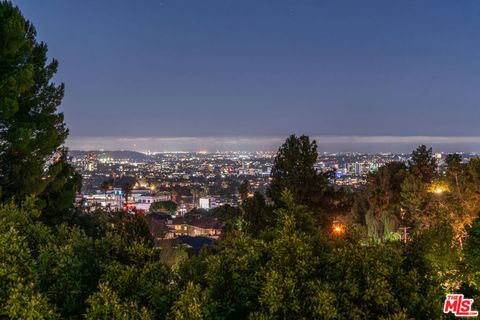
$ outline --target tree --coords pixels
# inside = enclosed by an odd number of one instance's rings
[[[107,219],[102,223],[104,228],[107,227],[112,227],[114,230],[116,235],[119,235],[128,244],[136,241],[144,243],[148,247],[153,247],[153,239],[150,233],[147,223],[142,215],[130,215],[123,212],[117,212],[115,213],[106,215]],[[111,232],[111,229],[108,229],[105,233]]]
[[[248,180],[244,180],[240,185],[238,191],[239,195],[240,193],[240,198],[242,202],[246,200],[250,191],[250,184]]]
[[[63,222],[69,222],[73,219],[74,211],[73,205],[74,205],[76,193],[80,191],[81,187],[81,177],[70,164],[66,163],[66,151],[63,151],[62,158],[51,166],[51,170],[54,174],[55,178],[47,185],[45,190],[40,194],[38,199],[43,212],[41,219],[47,224],[52,225],[59,224]]]
[[[129,204],[129,200],[131,196],[133,188],[133,184],[129,182],[127,182],[122,185],[122,189],[124,200],[124,206],[126,206]]]
[[[355,198],[354,213],[361,222],[366,225],[370,239],[379,240],[391,240],[391,238],[396,236],[396,232],[402,219],[401,204],[401,195],[402,185],[406,176],[406,168],[405,164],[398,162],[391,162],[379,168],[376,172],[368,174],[366,185],[357,193],[357,197]]]
[[[317,150],[317,146],[315,141],[310,142],[309,138],[303,135],[299,137],[291,135],[279,149],[275,158],[271,173],[272,180],[269,188],[267,194],[274,202],[278,206],[282,205],[281,199],[281,195],[284,189],[288,188],[294,195],[296,200],[300,203],[305,204],[310,201],[312,194],[310,188],[315,186],[318,177],[317,172],[314,167],[318,156]]]
[[[401,204],[404,216],[403,217],[408,226],[424,227],[430,223],[429,214],[428,209],[427,211],[428,199],[427,186],[422,181],[420,176],[409,173],[402,184],[401,199]]]
[[[275,218],[273,208],[267,205],[264,196],[258,192],[255,192],[252,198],[249,198],[244,201],[241,207],[243,214],[243,218],[246,223],[246,232],[255,237],[258,237],[261,233],[269,228],[272,228],[275,224]]]
[[[437,164],[436,160],[433,156],[432,148],[427,149],[426,145],[422,145],[412,152],[410,160],[408,160],[408,166],[410,173],[420,178],[423,183],[431,183],[437,174]]]
[[[197,199],[199,195],[200,192],[199,191],[196,187],[192,187],[190,190],[190,192],[193,198],[193,201],[192,201],[195,207],[197,204]]]
[[[480,158],[478,157],[476,158],[472,158],[467,165],[467,168],[466,168],[468,176],[472,191],[479,193],[480,191]]]
[[[137,306],[147,309],[156,319],[164,319],[171,306],[174,296],[171,284],[172,279],[169,268],[161,263],[157,254],[153,252],[153,249],[145,247],[142,243],[134,243],[127,250],[131,260],[127,263],[122,263],[118,261],[107,262],[105,268],[101,277],[103,282],[108,282],[110,287],[121,300],[134,302]]]
[[[444,289],[448,292],[453,292],[459,289],[463,280],[464,275],[460,270],[465,268],[463,268],[461,247],[455,242],[455,234],[453,229],[446,221],[434,221],[432,227],[420,231],[412,232],[408,244],[408,250],[407,255],[410,262],[418,259],[421,263],[422,272],[430,275],[434,275]]]
[[[224,223],[224,225],[222,233],[230,232],[233,230],[241,229],[242,225],[241,217],[242,213],[241,209],[237,207],[233,207],[227,204],[215,208],[210,210],[208,213],[210,216],[218,219]]]
[[[10,319],[40,319],[44,320],[49,319],[58,319],[55,309],[40,293],[36,292],[33,283],[24,284],[19,282],[11,292],[10,297],[4,306],[4,314]]]
[[[112,189],[112,182],[110,181],[105,181],[103,182],[102,182],[101,186],[100,186],[102,190],[106,195],[107,191],[108,191]]]
[[[237,230],[225,237],[212,253],[199,257],[203,261],[187,262],[187,269],[181,273],[184,283],[183,293],[173,309],[174,315],[181,319],[186,317],[212,319],[422,319],[440,318],[441,313],[438,302],[444,297],[435,273],[428,268],[428,264],[414,246],[408,248],[401,242],[388,242],[375,245],[365,245],[359,242],[354,229],[347,228],[345,236],[338,238],[328,238],[314,227],[311,214],[307,206],[295,204],[293,195],[286,190],[281,197],[285,207],[277,208],[275,228],[268,239],[256,239],[245,233]],[[186,299],[194,303],[187,304]]]
[[[121,301],[116,293],[109,287],[107,283],[101,283],[99,286],[99,291],[88,298],[89,307],[84,318],[91,320],[116,319],[135,320],[142,320],[153,319],[153,318],[147,309],[138,307],[135,303]]]
[[[464,170],[464,166],[462,164],[462,159],[460,155],[455,153],[456,154],[448,154],[445,159],[445,162],[447,166],[446,175],[450,180],[453,180],[453,184],[454,184],[458,192],[460,191],[460,178],[462,175]]]
[[[36,272],[36,256],[40,248],[49,242],[49,229],[34,220],[38,218],[39,212],[32,207],[33,201],[29,200],[21,209],[12,204],[0,206],[0,318],[19,319],[53,319],[57,317],[55,306],[51,305],[45,296],[40,290],[37,282],[38,276]]]
[[[271,173],[271,184],[267,191],[267,195],[274,203],[276,207],[280,207],[284,206],[282,200],[282,192],[287,188],[293,195],[296,203],[308,206],[321,224],[325,225],[329,218],[325,213],[324,209],[329,210],[331,197],[327,197],[327,191],[331,191],[328,185],[329,179],[329,174],[318,173],[315,167],[318,155],[316,141],[310,141],[308,136],[303,135],[299,137],[291,135],[279,149],[275,158]]]
[[[467,228],[468,236],[466,241],[464,253],[465,253],[465,258],[468,267],[473,277],[473,281],[477,289],[480,290],[480,213],[473,223],[471,227]]]
[[[203,299],[201,290],[200,286],[195,284],[191,282],[188,282],[186,288],[175,302],[172,308],[172,310],[169,318],[176,320],[200,320],[204,319],[202,309],[202,305]]]
[[[166,200],[168,201],[157,201],[152,203],[149,210],[150,212],[161,211],[165,211],[171,214],[175,214],[175,212],[177,208],[177,204],[174,202],[170,200]]]
[[[65,161],[61,156],[60,147],[64,142],[69,130],[65,129],[63,114],[58,112],[57,108],[61,103],[64,92],[63,84],[57,85],[51,81],[57,70],[58,63],[55,59],[47,63],[47,45],[42,42],[37,42],[35,27],[23,17],[19,9],[7,1],[1,1],[0,6],[0,174],[1,200],[15,197],[17,201],[21,201],[30,195],[40,195],[62,170],[58,170],[58,166],[65,165]]]
[[[64,317],[73,317],[85,311],[85,301],[96,289],[97,283],[101,274],[101,268],[102,258],[105,254],[101,248],[96,247],[93,239],[89,237],[78,227],[68,227],[62,224],[59,228],[55,238],[46,246],[42,247],[36,262],[36,267],[39,278],[39,285],[46,294],[50,301],[54,303]]]

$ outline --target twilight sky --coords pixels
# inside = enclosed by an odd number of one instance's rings
[[[191,148],[179,143],[189,137],[209,137],[195,140],[192,147],[202,149],[202,141],[215,143],[216,138],[241,137],[254,144],[256,137],[283,137],[291,133],[319,136],[383,136],[388,146],[388,136],[408,136],[451,137],[459,147],[480,149],[480,71],[480,2],[476,0],[329,1],[317,0],[69,0],[13,0],[35,25],[40,39],[48,43],[51,56],[61,61],[57,80],[66,83],[66,95],[62,107],[70,132],[69,145],[74,148],[100,147],[133,149],[135,139],[151,139],[146,148],[160,151],[164,142],[169,139],[169,149]]]

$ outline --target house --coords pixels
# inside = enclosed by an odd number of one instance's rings
[[[134,205],[137,210],[141,210],[145,212],[148,212],[152,203],[153,203],[160,200],[157,196],[146,194],[142,194],[134,197],[134,201],[135,201]]]
[[[145,215],[145,220],[148,224],[151,235],[156,239],[169,239],[181,236],[203,236],[216,239],[220,236],[224,223],[216,218],[206,216],[184,217],[174,218],[169,214],[165,212],[155,212]]]
[[[183,236],[181,235],[196,236],[206,236],[216,240],[220,236],[224,223],[216,218],[208,217],[190,217],[184,218],[180,218],[172,219],[171,223],[168,223],[168,225],[171,229],[172,237]]]

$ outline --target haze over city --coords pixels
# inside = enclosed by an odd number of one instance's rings
[[[181,152],[204,151],[210,152],[223,151],[275,151],[286,137],[267,137],[260,137],[133,137],[71,137],[66,144],[73,150],[129,150],[143,152]],[[364,152],[368,153],[387,152],[393,152],[408,153],[417,146],[421,144],[427,144],[431,146],[438,152],[472,152],[476,153],[480,151],[480,137],[412,136],[314,136],[321,152]]]
[[[50,55],[61,61],[56,80],[66,83],[66,94],[61,107],[70,131],[66,145],[73,149],[120,149],[168,151],[181,150],[274,150],[285,137],[292,133],[316,136],[322,151],[404,152],[421,143],[431,144],[437,151],[480,151],[480,133],[477,122],[480,115],[479,62],[480,45],[478,36],[480,4],[476,1],[404,1],[397,3],[381,1],[255,1],[215,0],[207,1],[29,1],[15,0],[28,17],[35,23],[39,39],[48,42]]]

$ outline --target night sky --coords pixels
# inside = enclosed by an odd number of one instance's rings
[[[48,43],[50,56],[61,61],[56,81],[65,82],[66,94],[62,107],[70,133],[68,144],[73,148],[140,149],[150,150],[269,148],[291,133],[319,136],[326,149],[355,149],[371,144],[368,150],[390,148],[394,145],[426,142],[445,149],[480,150],[480,60],[480,2],[476,0],[451,1],[433,0],[372,1],[270,0],[142,0],[136,1],[110,0],[16,0],[24,15],[36,25],[39,39]]]

